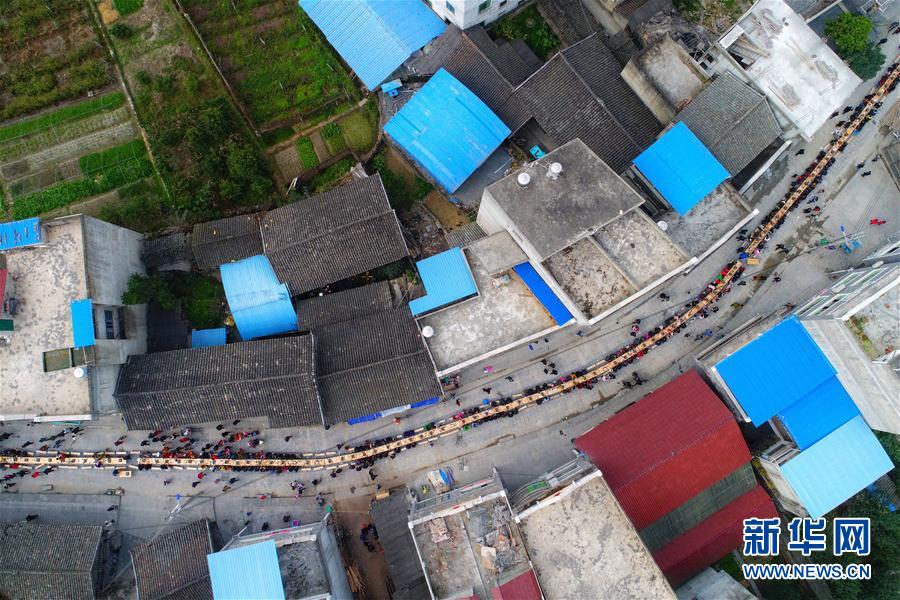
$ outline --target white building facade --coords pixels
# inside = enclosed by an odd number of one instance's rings
[[[487,25],[516,9],[523,0],[424,0],[440,18],[449,24],[454,24],[463,30],[480,24]]]

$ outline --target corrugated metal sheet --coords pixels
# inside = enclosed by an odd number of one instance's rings
[[[412,54],[443,33],[446,27],[443,21],[420,0],[300,0],[299,4],[324,34],[330,43],[367,87],[373,91]]]
[[[191,344],[192,348],[201,348],[215,346],[222,346],[226,344],[227,338],[227,332],[225,328],[215,328],[213,329],[193,330],[191,336]]]
[[[447,192],[454,192],[499,146],[510,135],[510,129],[473,93],[449,73],[442,68],[417,92],[385,126],[384,131],[423,169]]]
[[[587,455],[600,469],[623,508],[638,530],[643,529],[749,461],[750,454],[733,416],[696,371],[692,370],[673,380],[577,439],[576,447]]]
[[[861,416],[857,416],[781,466],[782,473],[793,488],[802,504],[814,519],[826,514],[892,469],[893,464],[881,445]]]
[[[207,555],[214,600],[284,600],[285,596],[275,543],[272,539],[262,542]]]
[[[73,331],[73,345],[75,348],[86,347],[95,345],[95,336],[92,301],[89,299],[82,299],[71,302],[71,311]]]
[[[0,223],[0,251],[8,250],[38,244],[43,241],[42,232],[39,218],[31,218],[27,219],[5,223]]]
[[[771,499],[760,485],[742,496],[654,554],[654,559],[674,588],[703,569],[719,560],[742,545],[743,519],[752,517],[761,518],[769,518],[778,517],[778,513]]]
[[[535,574],[533,570],[530,569],[525,572],[500,586],[493,588],[492,593],[493,600],[542,600],[543,596]]]
[[[287,286],[279,282],[267,256],[259,255],[236,262],[221,265],[220,272],[228,304],[241,337],[245,340],[294,331],[298,328],[296,315]]]
[[[804,397],[836,374],[835,370],[810,336],[794,316],[783,321],[717,364],[715,368],[753,423],[758,426]]]
[[[416,266],[426,290],[426,296],[412,300],[408,303],[412,314],[417,316],[448,305],[459,300],[475,295],[478,291],[467,261],[461,248],[456,247],[417,262]]]
[[[679,122],[663,135],[646,150],[635,158],[634,164],[680,215],[684,215],[695,205],[712,191],[730,175],[713,155],[683,122]]]
[[[516,273],[541,303],[558,325],[562,325],[573,319],[573,316],[565,306],[541,277],[530,263],[526,262],[513,267]]]
[[[803,398],[780,412],[778,416],[798,446],[802,450],[808,448],[851,419],[860,414],[859,410],[836,376],[834,376],[813,390]]]

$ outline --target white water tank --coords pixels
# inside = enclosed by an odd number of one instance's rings
[[[531,176],[526,172],[522,172],[517,175],[516,181],[519,186],[523,188],[528,186],[531,180]]]
[[[553,180],[558,179],[563,170],[563,166],[558,162],[554,162],[549,165],[546,173],[547,177]]]
[[[668,230],[668,224],[664,221],[662,220],[657,222],[658,227],[664,232]]]
[[[427,339],[433,337],[434,333],[434,330],[432,326],[425,325],[422,329],[422,336]]]
[[[73,371],[73,373],[74,377],[79,378],[83,378],[86,376],[87,372],[85,368],[83,367],[76,367]]]

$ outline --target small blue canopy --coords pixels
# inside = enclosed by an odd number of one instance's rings
[[[191,335],[191,342],[192,348],[200,348],[225,345],[227,340],[227,332],[225,328],[216,328],[212,329],[204,329],[200,330],[194,329]]]
[[[426,295],[408,302],[413,315],[417,316],[448,305],[459,300],[475,295],[478,291],[473,277],[463,252],[459,246],[417,262],[416,266],[426,290]]]
[[[500,145],[510,134],[509,128],[473,93],[442,67],[401,109],[385,126],[384,131],[425,171],[448,193],[454,192]]]
[[[781,471],[812,518],[816,519],[826,514],[862,490],[893,468],[892,461],[861,416],[857,416],[781,466]]]
[[[514,267],[514,270],[543,306],[558,325],[562,325],[568,322],[574,318],[570,312],[529,262],[524,262]]]
[[[265,541],[207,555],[207,559],[213,596],[215,600],[284,600],[285,596],[275,541],[270,539]]]
[[[711,192],[730,175],[726,170],[688,127],[684,122],[679,122],[636,158],[634,164],[647,180],[654,186],[679,214],[684,215]]]
[[[744,411],[757,427],[796,402],[801,400],[836,374],[835,370],[809,334],[795,317],[791,316],[717,364],[715,368]]]
[[[415,52],[443,33],[447,26],[422,0],[299,0],[299,4],[324,34],[330,43],[370,91],[374,90]]]
[[[298,329],[297,319],[287,286],[279,281],[266,255],[258,255],[239,261],[220,265],[220,272],[226,297],[237,328],[243,340],[250,340],[261,337],[294,331]]]
[[[71,302],[71,312],[73,331],[73,347],[78,348],[91,346],[95,345],[95,336],[92,301],[89,299],[82,299]]]

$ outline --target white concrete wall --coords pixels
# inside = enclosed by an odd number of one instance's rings
[[[506,14],[516,9],[523,0],[490,0],[490,5],[479,12],[479,7],[487,0],[424,0],[439,17],[448,22],[457,25],[461,30],[481,24],[489,24]],[[452,11],[447,7],[448,3],[452,7]]]

